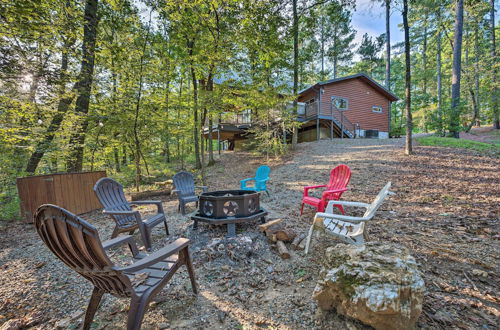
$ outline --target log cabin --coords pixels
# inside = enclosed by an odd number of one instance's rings
[[[399,99],[392,93],[367,75],[361,73],[317,83],[299,92],[298,103],[299,101],[298,120],[302,122],[298,138],[300,142],[312,141],[327,138],[345,137],[350,138],[360,137],[375,138],[388,138],[390,130],[390,115],[391,103]]]
[[[299,92],[297,115],[296,120],[302,123],[299,129],[298,142],[308,142],[328,138],[388,138],[390,130],[390,115],[391,103],[398,100],[398,97],[364,73],[351,75],[317,83]],[[247,132],[252,126],[252,111],[248,109],[237,113],[230,112],[225,115],[224,119],[213,125],[211,132],[207,126],[204,127],[204,137],[208,138],[211,133],[212,139],[218,140],[219,149],[239,149],[251,135]],[[287,140],[291,140],[291,131],[283,136]]]

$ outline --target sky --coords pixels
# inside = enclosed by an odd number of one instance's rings
[[[371,0],[356,0],[356,10],[353,14],[352,21],[352,26],[357,32],[355,42],[359,45],[360,42],[364,33],[368,33],[370,36],[375,37],[385,32],[385,7],[382,2],[375,2]],[[404,40],[404,34],[397,25],[402,24],[402,19],[400,11],[395,8],[391,8],[390,24],[391,34],[391,44],[395,44]]]

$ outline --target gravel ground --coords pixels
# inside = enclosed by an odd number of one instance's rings
[[[498,160],[461,150],[431,147],[417,147],[415,156],[409,157],[402,155],[402,139],[378,140],[345,140],[300,143],[297,151],[283,159],[270,161],[271,171],[270,196],[262,195],[261,202],[270,213],[269,218],[285,218],[286,224],[298,232],[307,232],[315,211],[306,205],[304,216],[299,216],[302,186],[326,183],[330,168],[342,163],[349,165],[353,172],[348,191],[342,199],[370,202],[387,181],[392,181],[396,194],[385,203],[369,227],[370,239],[395,241],[410,248],[422,268],[427,287],[423,313],[417,325],[422,328],[494,328],[498,323],[500,313],[498,275],[498,238],[499,175]],[[293,329],[329,328],[342,329],[365,329],[362,324],[331,313],[319,313],[311,296],[319,271],[317,260],[326,246],[336,244],[330,237],[316,240],[311,254],[304,257],[302,252],[292,251],[292,259],[282,260],[253,223],[237,227],[237,239],[225,239],[225,228],[201,224],[195,232],[189,217],[177,214],[177,202],[170,197],[163,199],[172,236],[166,237],[161,225],[153,232],[154,250],[181,236],[192,239],[191,250],[200,292],[199,296],[193,296],[185,269],[180,269],[148,310],[143,323],[143,329],[262,328]],[[91,285],[57,260],[40,241],[31,225],[12,223],[0,229],[0,323],[17,318],[27,328],[48,329],[77,327],[91,292]],[[207,182],[211,190],[237,188],[240,179],[251,176],[263,161],[248,154],[227,152],[208,172]],[[116,329],[125,327],[128,300],[106,296],[95,318],[94,329]],[[108,238],[114,226],[113,221],[96,211],[82,216],[98,228],[103,239]],[[127,250],[115,250],[112,258],[119,263],[127,261]],[[140,208],[141,212],[148,213],[153,209]]]

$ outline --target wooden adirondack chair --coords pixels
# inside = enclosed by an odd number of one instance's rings
[[[89,329],[102,297],[105,292],[118,297],[132,298],[128,313],[127,330],[140,329],[143,318],[150,301],[166,285],[173,275],[182,265],[186,265],[190,278],[193,291],[197,293],[195,277],[188,249],[189,239],[181,238],[149,255],[139,253],[132,236],[126,235],[101,243],[97,230],[90,224],[81,218],[57,206],[45,204],[40,207],[34,217],[34,222],[37,232],[50,250],[69,267],[91,282],[95,286],[86,312],[83,329]],[[135,262],[129,266],[119,267],[113,264],[106,254],[105,250],[122,244],[128,244]]]
[[[262,165],[257,169],[255,177],[251,178],[248,178],[240,181],[240,189],[242,190],[265,191],[269,196],[269,192],[267,190],[267,182],[269,179],[270,169],[267,165]],[[253,181],[254,181],[254,186],[247,186],[247,183]]]
[[[169,235],[168,224],[163,209],[162,202],[153,200],[149,201],[136,201],[129,203],[126,199],[123,190],[123,186],[111,178],[101,178],[96,183],[93,189],[104,209],[103,213],[111,216],[117,224],[112,234],[111,238],[117,237],[120,233],[125,232],[133,233],[135,229],[139,229],[142,239],[147,251],[151,251],[151,230],[157,225],[163,222],[166,230],[166,234]],[[149,205],[157,205],[157,213],[149,217],[143,219],[138,211],[132,210],[131,205]]]
[[[351,174],[350,168],[346,165],[342,164],[331,170],[329,183],[325,185],[308,186],[304,187],[303,197],[302,201],[300,214],[303,214],[304,203],[315,207],[318,212],[323,212],[329,200],[339,200],[343,192],[347,190],[347,186],[350,180]],[[321,199],[309,196],[309,189],[326,188],[322,193]],[[343,215],[344,213],[343,206],[337,203],[333,206],[337,207]]]
[[[316,228],[323,228],[325,232],[338,238],[347,243],[358,245],[363,245],[367,237],[365,227],[367,221],[371,220],[387,196],[394,193],[389,190],[391,186],[391,182],[388,182],[380,192],[372,203],[370,204],[358,202],[342,201],[331,201],[329,202],[325,212],[320,212],[316,213],[313,224],[310,229],[309,234],[307,238],[305,252],[307,255],[314,230]],[[334,204],[338,204],[355,207],[362,207],[367,209],[362,217],[357,217],[334,214],[333,211]]]
[[[198,188],[202,189],[202,192],[207,192],[208,186],[195,186],[194,178],[192,174],[188,172],[182,171],[177,173],[173,177],[173,182],[175,186],[175,190],[172,191],[172,193],[176,193],[179,201],[178,209],[184,216],[185,212],[185,204],[192,202],[196,202],[196,207],[198,205],[199,196],[195,193],[195,189]]]

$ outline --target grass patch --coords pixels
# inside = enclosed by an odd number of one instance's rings
[[[453,148],[459,148],[472,150],[476,151],[480,153],[491,155],[500,156],[500,146],[496,144],[493,144],[475,141],[463,139],[458,139],[446,137],[429,136],[425,137],[421,137],[416,139],[419,145],[428,146],[448,147]]]

